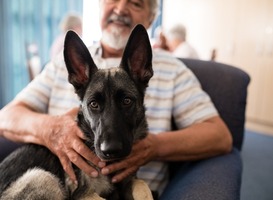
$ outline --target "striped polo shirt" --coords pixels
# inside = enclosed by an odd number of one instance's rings
[[[180,60],[176,59],[169,54],[161,51],[157,51],[153,53],[153,65],[154,75],[151,79],[148,87],[146,91],[145,102],[149,132],[156,134],[162,132],[171,131],[171,118],[174,117],[177,127],[182,129],[195,123],[198,123],[218,114],[209,97],[201,88],[200,84],[197,79],[193,74]],[[57,59],[48,63],[40,74],[25,88],[15,98],[22,101],[38,112],[47,113],[51,115],[58,115],[66,113],[70,109],[79,105],[80,103],[72,85],[68,81],[68,74],[64,62],[62,54],[60,54]],[[167,163],[156,161],[152,161],[139,169],[137,176],[146,181],[152,190],[157,190],[160,194],[165,187],[168,181],[168,170]],[[105,59],[101,57],[101,47],[97,45],[93,45],[89,50],[95,62],[99,68],[104,68],[117,67],[121,60],[117,58],[109,58]]]

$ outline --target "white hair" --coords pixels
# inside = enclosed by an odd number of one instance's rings
[[[82,17],[79,15],[75,13],[68,13],[61,21],[59,27],[60,25],[60,29],[64,32],[65,32],[71,29],[73,30],[75,27],[82,26]]]
[[[177,39],[181,40],[186,41],[186,27],[184,25],[180,24],[179,24],[177,25],[176,25],[169,29],[168,34],[167,32],[167,37],[170,39]]]

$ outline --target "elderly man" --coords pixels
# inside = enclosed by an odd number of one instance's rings
[[[113,182],[118,182],[127,176],[137,171],[138,177],[146,181],[151,189],[161,195],[168,184],[168,161],[196,161],[221,155],[225,156],[232,150],[232,140],[230,132],[218,114],[209,97],[201,88],[199,83],[192,73],[187,69],[183,63],[164,53],[154,53],[153,58],[154,75],[151,80],[145,97],[146,111],[149,129],[149,134],[145,139],[135,144],[131,155],[123,161],[108,165],[91,152],[82,141],[84,136],[74,120],[79,103],[71,85],[67,82],[67,74],[62,55],[57,59],[47,64],[42,73],[33,81],[9,104],[0,111],[0,135],[12,141],[34,143],[44,145],[57,155],[66,171],[72,180],[76,179],[71,163],[76,165],[91,176],[96,177],[98,173],[107,174],[116,172],[112,179]],[[125,45],[132,28],[137,24],[142,24],[148,29],[155,18],[158,4],[156,0],[100,0],[101,15],[100,20],[102,35],[100,44],[88,48],[98,67],[105,68],[118,66]],[[191,196],[195,200],[199,195],[202,200],[200,192],[189,190],[190,194],[182,193],[168,194],[166,199],[178,199]],[[179,130],[171,131],[171,120],[172,116]],[[100,173],[89,165],[86,160],[101,168]],[[230,199],[234,199],[235,194],[229,193]],[[202,192],[210,192],[208,189]],[[198,194],[195,199],[194,194]]]

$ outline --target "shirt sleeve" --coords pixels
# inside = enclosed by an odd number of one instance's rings
[[[201,87],[200,83],[193,73],[181,62],[182,66],[178,66],[177,74],[174,80],[174,97],[173,104],[174,102],[173,110],[173,114],[176,124],[180,128],[189,126],[192,124],[201,122],[207,119],[219,115],[209,96]]]
[[[49,101],[51,93],[53,87],[56,74],[56,69],[53,63],[54,62],[49,62],[45,67],[42,72],[19,93],[15,98],[17,101],[21,101],[28,105],[29,107],[38,112],[47,113],[48,109]]]

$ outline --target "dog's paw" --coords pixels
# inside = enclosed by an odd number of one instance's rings
[[[146,183],[147,182],[143,182],[145,181],[139,179],[135,179],[133,182],[132,187],[132,191],[134,200],[153,200],[153,197],[150,189]]]
[[[101,197],[96,193],[93,194],[91,196],[87,197],[81,198],[81,200],[107,200]]]

